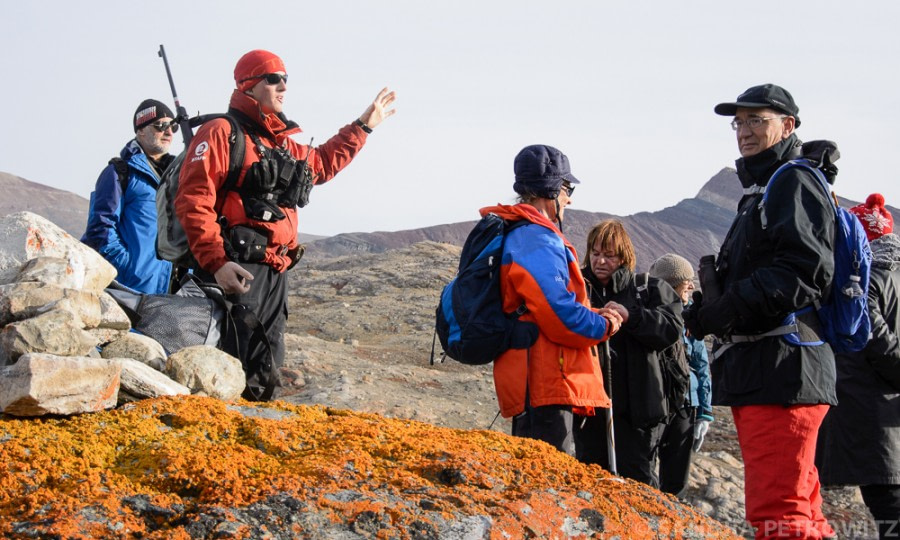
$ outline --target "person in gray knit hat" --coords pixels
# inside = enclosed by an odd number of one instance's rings
[[[660,490],[677,496],[686,488],[693,453],[699,451],[712,419],[711,388],[708,353],[704,341],[695,338],[686,330],[683,339],[690,371],[690,386],[683,403],[664,430],[660,443],[659,462]],[[666,281],[675,291],[687,307],[690,303],[694,285],[694,269],[688,260],[676,254],[668,253],[655,260],[648,271],[650,275]]]

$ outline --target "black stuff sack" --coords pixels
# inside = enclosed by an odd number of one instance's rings
[[[151,338],[160,343],[168,355],[190,346],[203,345],[213,346],[241,360],[247,380],[243,398],[254,401],[266,401],[271,400],[279,383],[270,344],[260,323],[251,310],[242,305],[229,302],[219,285],[201,282],[192,274],[187,274],[176,294],[141,294],[114,281],[105,291],[112,296],[128,315],[135,331]]]

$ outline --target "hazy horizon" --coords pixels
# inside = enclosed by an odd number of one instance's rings
[[[233,64],[246,51],[262,47],[281,55],[291,76],[284,112],[305,130],[295,140],[320,144],[361,113],[382,86],[398,91],[397,114],[377,128],[356,160],[330,183],[313,189],[310,205],[301,210],[300,231],[329,236],[342,232],[394,231],[476,219],[479,207],[513,200],[512,158],[525,145],[539,143],[554,145],[567,154],[580,181],[572,208],[620,215],[659,210],[698,191],[707,180],[739,156],[728,118],[713,114],[714,104],[732,100],[749,86],[773,81],[792,92],[800,108],[800,139],[836,140],[842,153],[835,191],[847,199],[864,200],[869,193],[881,191],[890,205],[900,205],[900,185],[882,165],[900,141],[895,129],[900,4],[883,0],[849,5],[835,1],[799,0],[779,5],[777,14],[714,1],[611,4],[582,0],[550,4],[533,0],[484,2],[422,3],[415,1],[291,3],[275,9],[231,1],[182,3],[166,0],[147,5],[102,1],[73,4],[59,1],[5,4],[0,66],[8,81],[0,90],[5,130],[0,131],[0,170],[88,198],[101,169],[133,135],[130,119],[138,103],[149,96],[174,106],[158,49],[164,43],[182,102],[190,113],[224,111],[233,88]],[[181,151],[180,136],[171,152]]]

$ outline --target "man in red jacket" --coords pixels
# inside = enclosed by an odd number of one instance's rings
[[[301,131],[297,124],[287,119],[283,112],[288,76],[283,61],[270,51],[254,50],[241,57],[234,70],[236,88],[233,92],[228,113],[242,125],[246,148],[242,169],[234,190],[222,191],[228,173],[231,127],[227,119],[212,120],[201,127],[187,149],[174,205],[177,217],[183,226],[193,255],[199,264],[198,275],[219,284],[233,302],[247,305],[261,322],[272,345],[276,368],[282,365],[284,356],[283,331],[287,313],[287,283],[285,273],[299,258],[296,187],[305,180],[317,185],[329,181],[355,157],[374,128],[396,111],[388,107],[397,99],[395,92],[383,89],[361,115],[325,143],[315,148],[295,142],[289,137]]]

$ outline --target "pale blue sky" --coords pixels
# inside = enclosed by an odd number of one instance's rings
[[[481,206],[512,201],[512,159],[521,146],[537,143],[555,145],[569,156],[574,174],[584,182],[574,194],[573,208],[619,214],[658,210],[695,194],[708,179],[738,156],[729,118],[713,115],[714,104],[732,99],[749,86],[772,81],[791,90],[800,108],[802,140],[835,139],[842,151],[836,192],[857,201],[878,190],[896,207],[900,199],[894,156],[900,144],[897,128],[900,3],[815,1],[745,2],[470,1],[288,2],[28,2],[1,0],[2,18],[0,170],[88,197],[101,167],[132,137],[131,116],[140,100],[151,96],[173,105],[158,47],[165,44],[181,100],[191,113],[224,111],[232,88],[234,63],[246,51],[262,47],[282,56],[291,77],[284,111],[305,130],[297,140],[323,142],[360,113],[383,85],[399,92],[398,113],[377,129],[356,161],[330,183],[313,190],[310,205],[301,211],[301,231],[314,234],[406,229],[475,219]]]

